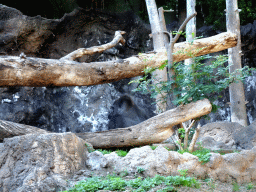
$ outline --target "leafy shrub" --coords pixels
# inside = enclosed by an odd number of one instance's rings
[[[138,79],[132,81],[129,83],[137,83],[139,84],[137,88],[132,91],[139,91],[143,94],[147,94],[150,93],[152,98],[156,98],[157,95],[166,95],[162,97],[160,101],[155,101],[166,103],[167,101],[167,95],[171,94],[175,95],[174,101],[172,101],[175,105],[186,104],[206,98],[210,100],[212,103],[220,97],[218,93],[219,93],[228,87],[232,83],[242,80],[249,76],[254,69],[247,68],[247,66],[234,72],[230,74],[229,71],[229,66],[224,66],[228,58],[226,55],[222,55],[214,57],[208,55],[204,55],[199,57],[194,58],[194,62],[190,65],[186,65],[182,62],[174,63],[172,67],[175,73],[172,81],[154,83],[151,81],[157,82],[156,77],[152,73],[158,68],[150,68],[148,67],[144,69],[145,75]],[[212,61],[210,65],[204,63],[205,59],[209,59],[212,58]],[[158,69],[164,69],[167,65],[167,60],[166,63],[159,67]],[[213,108],[212,110],[213,112],[217,110],[217,105],[212,104]]]

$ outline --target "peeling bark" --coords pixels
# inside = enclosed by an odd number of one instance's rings
[[[33,87],[48,86],[86,86],[107,83],[123,79],[143,75],[143,71],[145,67],[160,67],[167,59],[167,52],[153,52],[137,55],[123,60],[119,60],[104,62],[80,63],[75,61],[47,59],[27,57],[3,56],[0,57],[0,87],[21,86],[29,86]],[[198,56],[220,51],[236,46],[237,40],[237,36],[232,33],[225,32],[218,35],[207,38],[195,40],[192,44],[187,42],[175,43],[174,50],[173,61],[180,61],[186,59],[191,58],[191,55]]]

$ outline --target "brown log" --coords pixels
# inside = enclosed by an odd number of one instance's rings
[[[103,62],[81,63],[73,61],[61,60],[46,59],[26,57],[0,56],[0,87],[19,86],[30,86],[34,87],[41,86],[86,86],[107,83],[137,76],[142,75],[143,71],[146,66],[153,67],[160,67],[167,59],[167,52],[154,53],[142,54],[122,60]],[[218,35],[207,38],[195,40],[193,44],[185,42],[175,44],[173,57],[174,61],[180,61],[186,59],[191,58],[191,55],[198,56],[224,50],[228,48],[236,46],[237,41],[237,37],[235,34],[226,32]]]
[[[199,101],[175,108],[162,113],[143,122],[137,125],[126,128],[122,128],[99,132],[89,133],[77,133],[76,135],[80,137],[93,145],[94,148],[103,148],[122,147],[126,147],[139,146],[146,145],[154,143],[159,143],[167,139],[173,135],[174,131],[172,128],[173,126],[191,119],[203,116],[211,112],[212,107],[209,100],[205,99]]]
[[[147,120],[137,125],[126,128],[122,128],[99,132],[75,133],[78,137],[83,139],[87,142],[92,144],[94,148],[100,148],[123,147],[140,146],[155,143],[159,143],[167,139],[174,133],[173,126],[191,119],[205,115],[211,112],[211,105],[209,100],[205,99],[199,101],[175,108],[158,115]],[[11,122],[7,121],[0,120],[0,143],[5,138],[16,136],[19,136],[27,134],[35,134],[33,133],[42,134],[49,133],[51,132],[34,127]]]
[[[0,142],[2,142],[4,138],[6,138],[23,135],[29,134],[33,134],[37,133],[38,134],[42,134],[49,133],[49,132],[42,129],[37,128],[32,126],[16,123],[13,122],[0,120]]]

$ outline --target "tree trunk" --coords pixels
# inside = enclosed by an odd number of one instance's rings
[[[146,0],[147,9],[149,17],[150,24],[153,37],[153,41],[154,51],[159,52],[167,51],[165,50],[164,35],[162,30],[162,26],[161,26],[159,17],[156,5],[155,0]],[[157,80],[153,81],[154,84],[157,84],[162,81],[167,81],[167,70],[166,68],[162,70],[158,70],[154,71],[154,75],[156,75]],[[166,103],[164,103],[160,102],[164,99],[161,98],[164,97],[160,94],[159,93],[156,97],[156,105],[157,107],[156,112],[162,112],[166,110]]]
[[[33,87],[46,86],[86,86],[107,83],[137,76],[143,75],[143,71],[146,66],[153,67],[160,67],[167,59],[167,52],[155,52],[137,55],[123,60],[119,60],[104,62],[80,63],[75,61],[47,59],[27,57],[27,58],[8,56],[0,56],[0,87],[21,86],[29,86]],[[175,44],[173,59],[175,61],[180,61],[191,57],[189,53],[193,53],[193,55],[198,56],[220,51],[236,46],[237,41],[237,37],[235,34],[226,32],[207,38],[195,40],[193,44],[185,42]]]
[[[159,143],[167,139],[174,133],[173,126],[188,120],[191,119],[203,116],[211,112],[212,107],[209,100],[205,99],[199,101],[182,106],[176,108],[165,112],[149,119],[137,125],[126,128],[122,128],[99,132],[85,133],[76,133],[77,136],[83,139],[92,144],[94,148],[104,148],[119,147],[140,146],[155,143]],[[4,138],[34,133],[44,134],[48,132],[38,128],[6,121],[0,120],[0,140],[1,142]]]
[[[196,18],[194,17],[187,23],[186,28],[186,41],[188,42],[192,42],[196,36]],[[195,10],[196,0],[187,0],[187,17],[195,13],[196,12]],[[185,62],[186,65],[189,65],[193,63],[193,59],[186,59]]]
[[[228,50],[229,59],[228,63],[233,65],[230,68],[230,73],[234,72],[237,69],[241,69],[241,45],[240,24],[239,13],[237,0],[226,0],[226,19],[227,31],[236,34],[238,38],[237,45],[236,47],[230,48]],[[245,102],[245,97],[243,84],[240,80],[236,83],[232,83],[229,87],[230,98],[231,108],[231,120],[232,122],[236,122],[244,126],[247,126],[247,118]]]

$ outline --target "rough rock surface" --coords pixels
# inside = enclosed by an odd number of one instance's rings
[[[233,153],[222,155],[215,153],[211,153],[210,161],[203,165],[199,162],[197,157],[188,153],[180,154],[175,151],[168,151],[165,147],[159,146],[154,150],[149,146],[131,149],[125,157],[120,157],[114,152],[104,155],[100,152],[96,151],[89,153],[84,141],[71,133],[52,133],[54,134],[34,135],[29,135],[14,137],[9,139],[5,139],[4,143],[0,146],[0,191],[3,192],[17,191],[21,192],[34,191],[57,191],[66,189],[76,183],[76,182],[94,175],[106,175],[113,172],[118,173],[126,172],[132,175],[138,172],[139,167],[144,169],[143,176],[153,177],[157,174],[166,176],[179,174],[178,170],[188,169],[187,173],[192,176],[203,179],[210,178],[224,182],[230,182],[234,180],[239,183],[247,183],[256,181],[256,147],[250,150],[245,150],[238,153]]]
[[[65,15],[60,19],[47,19],[40,16],[32,17],[24,15],[18,10],[0,4],[0,55],[20,55],[22,51],[28,56],[58,59],[75,50],[82,47],[86,48],[88,47],[101,45],[109,42],[114,38],[115,31],[120,30],[128,32],[123,36],[126,40],[125,46],[117,46],[101,54],[83,57],[80,61],[99,61],[125,58],[138,53],[150,50],[152,49],[152,42],[148,35],[151,29],[144,24],[131,12],[119,14],[110,14],[92,10],[88,11],[84,9],[79,8],[70,13]],[[115,116],[114,111],[114,103],[124,95],[130,96],[135,109],[145,109],[147,117],[153,117],[155,108],[151,103],[154,101],[147,96],[131,92],[137,86],[133,84],[128,85],[129,79],[125,79],[114,83],[85,87],[39,87],[35,88],[29,87],[5,88],[0,88],[0,119],[35,126],[49,131],[60,132],[78,132],[101,131],[116,127],[109,124],[109,119]],[[146,120],[143,111],[142,115],[137,118],[136,123]],[[131,119],[128,123],[129,127],[135,123],[130,123]],[[121,112],[120,116],[124,117],[126,115]],[[123,108],[121,111],[127,112]]]
[[[197,142],[201,142],[203,146],[212,150],[220,150],[224,149],[229,150],[233,150],[250,149],[256,146],[256,121],[254,121],[250,126],[244,127],[237,123],[231,122],[217,122],[209,123],[203,126],[202,126],[199,137],[197,141]]]
[[[156,174],[165,175],[179,175],[178,170],[188,169],[188,174],[203,179],[209,177],[224,182],[231,182],[233,179],[239,183],[248,183],[256,180],[256,166],[255,162],[256,154],[256,147],[250,150],[245,150],[239,153],[232,153],[224,155],[221,155],[217,153],[211,153],[210,161],[203,165],[199,162],[197,157],[188,153],[180,154],[174,151],[169,151],[163,147],[160,146],[153,150],[148,146],[144,146],[144,147],[132,149],[125,157],[117,157],[115,152],[103,156],[99,155],[97,160],[101,162],[101,166],[96,167],[98,171],[107,172],[115,171],[116,172],[128,171],[130,173],[136,173],[138,167],[145,169],[144,176],[154,177]],[[95,170],[95,166],[89,166],[91,170]],[[95,161],[95,155],[92,154],[97,152],[93,152],[91,155]],[[88,158],[87,165],[89,164],[91,158]]]
[[[17,191],[21,192],[36,191],[55,191],[67,186],[66,179],[68,178],[77,171],[85,168],[85,164],[88,152],[85,145],[85,141],[77,137],[72,133],[61,133],[63,134],[51,133],[53,134],[35,135],[29,135],[21,136],[5,139],[2,147],[0,147],[0,191],[6,192]]]

